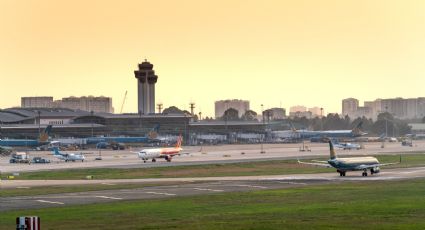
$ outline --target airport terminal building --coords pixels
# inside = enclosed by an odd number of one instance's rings
[[[244,141],[255,139],[264,139],[267,130],[274,130],[282,128],[280,124],[266,123],[255,121],[193,121],[193,117],[187,114],[119,114],[87,112],[87,111],[58,108],[12,108],[8,109],[0,110],[0,138],[24,138],[32,139],[38,137],[39,133],[48,125],[53,125],[51,137],[56,138],[81,138],[97,136],[126,136],[130,137],[139,136],[144,136],[157,125],[159,125],[159,135],[164,136],[174,136],[183,135],[185,140],[191,143],[196,144],[205,139],[219,139],[225,142],[237,142],[236,139]]]

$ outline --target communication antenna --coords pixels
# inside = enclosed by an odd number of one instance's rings
[[[162,103],[158,103],[157,106],[158,112],[159,114],[162,113],[163,104]]]
[[[194,116],[194,112],[195,104],[196,103],[192,102],[188,105],[190,105],[191,113],[192,116]]]

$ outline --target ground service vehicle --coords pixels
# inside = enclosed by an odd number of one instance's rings
[[[10,159],[9,162],[10,163],[25,163],[29,164],[30,163],[30,159],[28,154],[25,152],[18,152],[13,154],[12,154]]]
[[[50,163],[50,160],[39,157],[34,157],[31,162],[32,163]]]

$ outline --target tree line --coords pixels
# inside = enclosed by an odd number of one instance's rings
[[[309,119],[305,117],[297,117],[284,119],[282,122],[291,123],[298,129],[321,130],[342,130],[353,129],[361,123],[360,129],[365,132],[371,135],[375,135],[379,136],[386,133],[389,136],[402,136],[411,133],[411,127],[409,127],[407,123],[415,121],[409,121],[397,119],[391,114],[387,112],[383,113],[379,114],[376,121],[364,117],[353,119],[347,116],[343,117],[335,113],[330,113],[326,116],[320,117],[316,117]],[[258,115],[255,111],[249,110],[240,116],[237,110],[233,108],[229,108],[224,113],[222,117],[215,119],[206,117],[202,120],[210,121],[214,120],[231,121],[258,121],[264,118],[265,121],[269,122],[273,116],[273,110],[264,110],[261,118],[258,120]],[[185,110],[181,110],[174,106],[171,106],[163,111],[164,114],[171,113],[177,113],[190,115],[190,112]],[[195,113],[194,120],[197,121],[198,117]],[[421,121],[425,124],[425,116]]]

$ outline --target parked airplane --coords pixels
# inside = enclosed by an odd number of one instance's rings
[[[66,162],[71,161],[75,162],[76,161],[80,161],[81,159],[82,163],[85,159],[85,156],[81,153],[61,153],[57,147],[56,146],[53,150],[53,155],[57,158]]]
[[[356,127],[351,130],[334,130],[318,131],[302,130],[298,130],[294,128],[291,123],[291,128],[294,135],[292,136],[295,138],[304,139],[308,139],[313,142],[320,142],[328,138],[354,138],[362,136],[368,134],[361,131],[360,128],[362,124],[362,122],[360,122]]]
[[[40,134],[39,139],[0,139],[0,146],[4,146],[25,147],[36,147],[47,144],[49,143],[48,139],[52,128],[52,125],[48,125]]]
[[[359,144],[354,143],[350,143],[346,142],[348,143],[335,143],[334,146],[338,148],[340,148],[344,150],[349,150],[354,149],[358,150],[362,148],[361,147]]]
[[[330,153],[330,159],[327,161],[305,162],[297,161],[301,164],[306,164],[325,167],[332,167],[336,168],[340,176],[345,176],[347,171],[363,171],[362,176],[366,176],[368,175],[367,171],[370,170],[371,175],[376,174],[380,172],[380,167],[383,166],[397,164],[401,163],[401,155],[400,158],[400,162],[394,163],[390,163],[382,164],[374,157],[360,157],[342,158],[338,158],[334,149],[333,143],[329,139]]]
[[[178,155],[183,155],[180,153],[182,150],[181,146],[182,140],[182,136],[179,136],[177,140],[176,146],[172,148],[162,148],[144,149],[138,152],[132,152],[137,154],[139,158],[140,158],[146,163],[147,160],[152,159],[152,162],[156,162],[156,158],[163,158],[168,161],[166,162],[171,162],[172,157]]]
[[[160,126],[161,125],[157,124],[152,129],[147,135],[148,136],[138,137],[91,137],[86,139],[86,143],[89,144],[97,144],[101,142],[112,143],[145,143],[156,142],[160,142],[159,138],[158,140],[157,138],[157,134]]]

